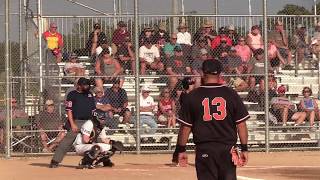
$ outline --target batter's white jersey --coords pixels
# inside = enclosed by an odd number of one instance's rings
[[[75,149],[77,154],[82,155],[84,154],[84,152],[88,151],[95,145],[101,146],[100,147],[102,152],[106,152],[111,149],[111,145],[110,144],[100,143],[87,144],[83,142],[82,134],[89,136],[93,130],[93,128],[94,126],[92,121],[91,120],[87,120],[81,127],[81,133],[78,133],[73,145]],[[102,139],[106,139],[107,137],[106,131],[106,127],[104,127],[98,136],[98,138]]]

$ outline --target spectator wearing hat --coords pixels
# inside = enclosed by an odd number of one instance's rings
[[[171,90],[175,87],[179,80],[182,80],[182,76],[186,74],[191,74],[191,70],[189,62],[187,60],[184,55],[181,47],[177,46],[174,49],[174,55],[167,60],[166,63],[166,71],[169,76],[170,74],[169,81],[169,86]]]
[[[124,89],[120,87],[120,81],[118,78],[114,83],[111,88],[106,89],[105,93],[105,97],[108,99],[109,99],[112,109],[110,113],[111,117],[115,116],[113,115],[118,115],[121,117],[123,117],[123,119],[122,123],[128,123],[131,121],[131,117],[132,115],[129,109],[128,108],[128,100],[127,93]]]
[[[108,49],[104,49],[101,53],[98,59],[95,64],[95,72],[97,76],[103,76],[95,78],[95,82],[97,87],[103,87],[104,82],[105,83],[109,84],[110,83],[112,84],[117,78],[117,76],[121,75],[121,74],[123,70],[119,62],[111,56],[110,57],[110,53]],[[122,78],[121,81],[121,85],[122,87],[124,81]]]
[[[251,58],[252,56],[252,52],[249,46],[247,45],[244,37],[240,36],[238,40],[238,43],[235,47],[236,50],[238,55],[240,56],[242,61],[245,67],[246,65],[247,67],[247,64]]]
[[[65,64],[64,69],[65,74],[68,76],[84,76],[85,74],[85,67],[79,62],[77,54],[73,53],[69,56],[69,61]],[[75,78],[76,77],[72,77],[68,78],[71,82],[74,82]]]
[[[130,38],[128,36],[125,40],[124,44],[120,45],[116,54],[115,53],[115,57],[119,62],[122,68],[127,72],[127,70],[131,70],[134,75],[135,73],[135,53],[133,45]]]
[[[200,38],[205,38],[207,41],[208,45],[211,45],[211,41],[214,39],[217,34],[215,30],[213,30],[213,26],[212,22],[211,22],[207,20],[208,21],[206,21],[202,24],[200,29],[194,34],[193,38],[194,44],[197,43]]]
[[[255,25],[251,27],[251,31],[247,36],[246,41],[247,45],[251,48],[252,51],[254,51],[258,49],[262,49],[264,48],[262,34],[261,36],[260,27],[257,25]]]
[[[232,41],[232,46],[236,46],[238,42],[239,36],[237,32],[236,31],[235,26],[231,24],[232,25],[229,25],[227,29],[228,31],[228,36]]]
[[[50,23],[49,30],[48,30],[43,33],[43,37],[46,43],[47,49],[54,55],[56,59],[56,63],[60,63],[62,59],[63,38],[62,36],[57,30],[58,27],[57,27],[56,23]]]
[[[210,57],[214,56],[213,55],[213,52],[211,48],[208,44],[206,39],[204,38],[200,38],[197,43],[195,43],[192,47],[191,53],[191,57],[192,61],[194,61],[200,59],[202,55],[201,49],[206,49],[207,53],[209,54],[206,54]]]
[[[158,126],[155,119],[154,114],[156,111],[156,105],[154,101],[153,97],[150,96],[150,89],[148,86],[144,86],[141,88],[140,103],[140,125],[141,125],[140,129],[143,129],[143,126],[144,124],[150,127],[150,130],[148,131],[146,130],[140,134],[146,133],[151,134],[155,134],[155,133],[157,130]]]
[[[319,111],[317,102],[315,98],[311,97],[312,95],[312,89],[308,87],[304,87],[302,91],[303,98],[300,100],[300,104],[299,104],[302,111],[303,112],[305,112],[308,119],[309,119],[311,131],[312,129],[313,131],[316,129],[316,125],[314,124],[316,116],[320,115],[319,114]],[[298,123],[303,123],[301,122],[300,122]]]
[[[93,47],[95,58],[98,58],[101,53],[104,49],[108,49],[109,50],[109,54],[112,55],[112,48],[108,45],[108,41],[105,39],[103,39],[100,46],[96,47],[96,49],[93,45]]]
[[[127,29],[127,24],[124,23],[126,22],[120,21],[119,21],[117,25],[118,26],[116,30],[113,32],[112,41],[112,52],[115,54],[119,45],[123,44],[127,36],[128,37],[130,38],[130,34],[128,30]]]
[[[173,56],[174,54],[174,48],[176,47],[180,47],[181,49],[181,45],[178,43],[177,42],[177,35],[176,33],[172,33],[170,38],[170,42],[166,43],[163,50],[167,59]]]
[[[306,31],[306,27],[304,25],[300,24],[298,24],[296,31],[293,36],[293,46],[296,50],[297,60],[299,67],[300,68],[304,68],[305,63],[304,59],[307,54],[307,48],[309,48],[309,46],[311,39],[308,35]]]
[[[155,33],[154,36],[154,40],[157,46],[161,51],[162,49],[167,42],[170,42],[170,36],[168,32],[167,31],[166,25],[165,22],[161,22],[158,27],[158,29]]]
[[[237,53],[237,51],[235,47],[230,47],[230,48],[226,56],[220,58],[220,62],[221,62],[224,68],[224,71],[226,74],[231,73],[239,74],[243,73],[242,61],[240,56]]]
[[[145,27],[139,36],[139,47],[143,46],[146,43],[144,43],[147,39],[152,41],[153,43],[154,44],[155,44],[154,31],[155,30],[151,27]]]
[[[291,63],[292,59],[292,54],[289,48],[288,43],[288,37],[287,33],[284,29],[283,24],[281,21],[277,21],[275,25],[275,30],[270,31],[268,34],[268,40],[273,40],[275,45],[283,58],[285,58],[287,61],[285,66],[284,69],[292,69]]]
[[[86,44],[86,52],[89,53],[87,54],[92,56],[96,55],[96,48],[102,45],[103,44],[108,44],[106,35],[105,34],[102,30],[101,25],[100,23],[95,23],[93,27],[93,31],[89,34],[88,40]]]
[[[192,45],[191,40],[191,36],[189,32],[187,32],[188,28],[186,24],[184,23],[180,23],[177,29],[178,29],[177,38],[177,43],[181,44],[182,45],[187,45],[191,46]]]
[[[228,30],[224,27],[221,27],[219,30],[219,35],[214,38],[211,43],[211,48],[215,50],[221,47],[219,47],[222,43],[226,43],[228,46],[232,46],[232,39],[229,38],[227,34],[228,34]]]
[[[63,123],[64,125],[62,118],[59,113],[55,108],[53,100],[49,99],[45,101],[45,110],[40,112],[35,118],[35,121],[37,125],[37,127],[40,131],[41,142],[43,147],[43,152],[53,152],[55,148],[61,141],[64,137],[65,133],[63,129]],[[57,130],[57,132],[47,132],[44,130]],[[53,142],[49,140],[54,139]]]
[[[277,91],[278,95],[278,97],[276,97],[272,98],[270,103],[271,105],[271,109],[270,111],[277,119],[282,121],[282,125],[285,126],[287,126],[287,122],[288,120],[292,120],[295,121],[296,124],[300,124],[301,123],[305,120],[306,116],[306,113],[304,112],[297,112],[294,104],[287,98],[285,94],[286,92],[286,88],[284,85],[280,85],[282,86],[279,86]]]
[[[160,53],[158,48],[154,45],[153,45],[151,40],[146,40],[144,45],[139,48],[139,55],[141,66],[141,74],[144,75],[145,75],[147,69],[150,69],[158,71],[162,71],[164,70],[164,66],[162,62],[160,60]]]

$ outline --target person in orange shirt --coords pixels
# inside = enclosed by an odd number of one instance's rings
[[[49,30],[43,33],[44,40],[45,40],[47,45],[47,49],[52,51],[53,55],[56,57],[56,61],[57,63],[61,62],[62,58],[62,54],[61,50],[63,46],[63,41],[62,36],[61,34],[57,32],[57,25],[54,23],[50,23],[50,25]]]

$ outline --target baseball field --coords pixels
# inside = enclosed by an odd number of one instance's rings
[[[0,159],[0,180],[18,180],[22,179],[27,180],[90,180],[96,179],[103,180],[192,180],[196,179],[196,175],[194,165],[194,154],[189,154],[189,166],[185,168],[179,167],[173,167],[170,162],[171,158],[171,154],[145,154],[141,155],[127,154],[116,154],[112,159],[116,165],[112,168],[83,169],[83,170],[75,169],[80,159],[80,156],[67,156],[59,168],[53,169],[49,169],[48,164],[52,156],[30,157],[4,159]],[[305,180],[320,180],[320,152],[312,152],[274,152],[269,154],[252,152],[249,158],[249,163],[246,167],[238,168],[237,176],[239,180],[256,180],[260,179],[271,180],[286,180],[290,179]]]

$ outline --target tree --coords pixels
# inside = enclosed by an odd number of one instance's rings
[[[296,5],[290,4],[288,4],[284,6],[282,10],[278,11],[277,15],[311,15],[312,13],[304,7]]]

